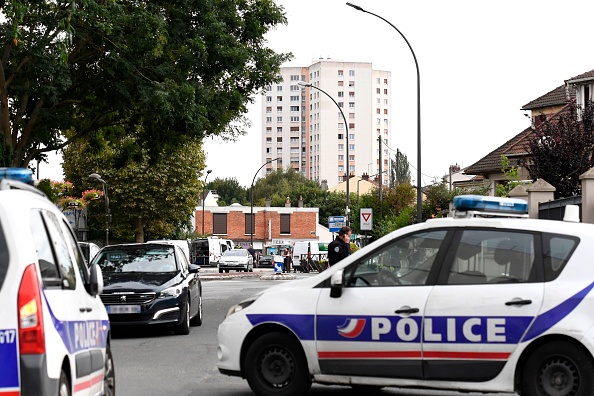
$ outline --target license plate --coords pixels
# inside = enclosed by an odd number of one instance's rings
[[[106,308],[108,314],[119,314],[140,313],[141,309],[140,305],[121,305],[113,306],[107,305]]]

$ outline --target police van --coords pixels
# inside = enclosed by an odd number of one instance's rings
[[[47,199],[42,192],[33,186],[31,170],[16,168],[0,168],[0,395],[40,396],[47,395],[115,395],[114,365],[110,347],[110,326],[105,308],[98,296],[104,286],[101,270],[96,266],[87,267],[74,235],[66,219],[57,206]]]
[[[360,250],[318,275],[274,286],[232,307],[218,329],[218,368],[221,373],[245,378],[256,395],[304,395],[312,383],[344,385],[364,391],[390,387],[424,388],[470,392],[515,392],[529,396],[562,395],[586,396],[594,393],[594,225],[573,222],[527,219],[527,202],[516,199],[475,196],[461,196],[454,199],[455,217],[434,219],[397,230]]]

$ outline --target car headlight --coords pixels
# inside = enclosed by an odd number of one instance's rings
[[[252,299],[245,300],[231,307],[228,311],[225,317],[226,318],[235,313],[239,312],[244,309],[251,305],[254,301],[255,303],[256,298],[250,298]]]
[[[179,286],[174,286],[163,290],[159,293],[158,298],[171,297],[176,297],[180,295],[182,291],[181,286],[177,285]]]

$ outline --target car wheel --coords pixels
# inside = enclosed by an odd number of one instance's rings
[[[191,324],[193,326],[201,326],[203,321],[203,311],[202,300],[202,296],[199,296],[199,304],[198,311],[197,315],[193,318],[192,317]]]
[[[181,323],[174,328],[174,332],[179,335],[186,335],[190,333],[190,309],[189,296],[188,298],[188,302],[186,302],[182,308],[183,309],[182,314],[182,319]]]
[[[113,358],[109,343],[106,348],[105,358],[103,388],[103,395],[108,396],[115,396],[115,372]]]
[[[223,273],[223,269],[219,269],[219,273]]]
[[[58,391],[59,391],[58,395],[61,396],[71,396],[71,394],[70,383],[67,375],[63,368],[60,374],[60,375]]]
[[[546,344],[540,347],[531,354],[523,368],[522,384],[523,394],[529,396],[557,395],[562,396],[585,396],[594,394],[594,364],[590,356],[585,353],[581,348],[572,343],[561,341]]]
[[[247,380],[254,393],[264,396],[282,396],[306,394],[311,386],[311,380],[305,355],[301,346],[292,336],[279,332],[273,332],[264,335],[254,341],[248,350],[243,365]]]
[[[248,264],[244,270],[242,271],[247,272],[249,271],[249,266]]]
[[[226,273],[229,273],[229,270],[225,270]]]

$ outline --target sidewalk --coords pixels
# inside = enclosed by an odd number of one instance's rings
[[[202,281],[217,280],[234,279],[257,278],[264,280],[291,280],[296,279],[296,275],[292,273],[285,273],[275,274],[273,268],[254,268],[253,272],[237,272],[231,269],[228,274],[227,272],[219,273],[218,267],[202,266],[199,273],[200,278]]]

